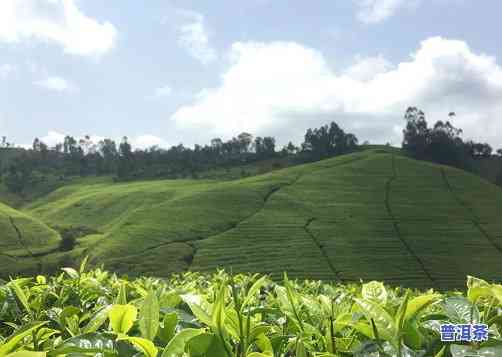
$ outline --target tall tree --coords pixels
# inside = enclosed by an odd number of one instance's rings
[[[240,134],[239,134],[237,138],[239,153],[247,153],[250,151],[252,142],[253,142],[253,136],[249,133],[244,132]]]
[[[134,165],[133,161],[134,159],[131,146],[126,136],[124,136],[119,146],[119,159],[117,175],[119,179],[124,179],[128,177],[133,173],[134,169]]]
[[[425,117],[425,113],[416,107],[409,107],[406,111],[405,115],[406,125],[403,131],[403,140],[402,147],[411,153],[417,158],[425,158],[427,145],[428,147],[429,131]]]
[[[295,155],[299,150],[300,149],[296,146],[290,141],[289,141],[287,145],[283,147],[284,148],[280,151],[285,155]]]
[[[427,146],[425,152],[426,156],[441,164],[446,164],[460,167],[464,166],[466,162],[464,144],[460,137],[462,130],[454,127],[449,121],[444,122],[438,121],[431,130],[429,130],[428,135]]]
[[[24,152],[20,157],[9,165],[7,172],[4,178],[5,185],[9,191],[16,193],[22,193],[28,186],[32,184],[33,178],[33,168],[34,161]]]
[[[428,128],[424,113],[415,107],[411,107],[406,110],[405,118],[407,122],[406,127],[403,131],[403,148],[416,158],[423,159],[467,169],[472,169],[472,159],[483,157],[491,157],[492,149],[487,143],[477,143],[473,141],[464,142],[461,137],[462,129],[454,127],[449,120],[445,122],[438,120],[432,128]],[[457,115],[451,111],[448,115],[450,119]]]
[[[104,139],[98,143],[98,151],[101,155],[103,159],[102,166],[100,166],[100,173],[105,174],[109,174],[115,172],[118,155],[118,152],[116,144],[113,140],[109,139]]]
[[[0,148],[8,148],[12,146],[12,144],[7,141],[7,137],[6,136],[2,136],[2,138],[0,144]]]
[[[305,135],[302,145],[302,151],[308,153],[312,160],[319,160],[328,157],[342,154],[350,152],[356,148],[358,140],[354,134],[346,134],[334,121],[329,126],[325,125],[314,129],[308,129]]]

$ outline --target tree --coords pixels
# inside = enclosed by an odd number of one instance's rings
[[[78,148],[79,170],[80,176],[87,176],[91,174],[92,170],[91,166],[96,162],[97,156],[95,156],[98,147],[94,144],[89,135],[86,135],[78,141]]]
[[[215,138],[211,140],[211,148],[216,157],[218,157],[223,154],[222,153],[223,143],[221,139],[219,138]]]
[[[274,156],[275,154],[275,138],[271,137],[256,137],[253,145],[257,159],[261,159],[270,158]]]
[[[81,169],[82,159],[84,155],[82,148],[78,145],[77,141],[74,137],[66,135],[64,139],[63,144],[63,151],[65,163],[65,173],[68,175],[79,175],[83,173]]]
[[[275,154],[275,150],[276,142],[274,137],[273,137],[268,136],[263,138],[263,148],[264,156],[268,158],[273,157]]]
[[[7,137],[6,136],[2,136],[2,139],[0,143],[0,148],[8,148],[12,146],[12,144],[7,141]]]
[[[59,247],[60,251],[65,252],[73,250],[77,242],[77,238],[73,235],[66,235],[64,234],[60,237],[62,238],[59,244]]]
[[[498,186],[502,187],[502,171],[500,171],[496,178],[495,182]]]
[[[263,138],[259,136],[255,138],[253,145],[254,151],[258,157],[261,156],[261,155],[263,151]]]
[[[493,150],[491,146],[489,144],[485,143],[477,143],[472,141],[468,141],[466,144],[465,142],[466,150],[472,158],[486,158],[491,156]]]
[[[444,122],[438,121],[431,130],[428,131],[427,146],[425,150],[425,156],[439,163],[461,167],[465,166],[466,159],[465,156],[464,143],[460,137],[462,130],[454,127],[449,121]]]
[[[414,107],[409,107],[404,115],[407,122],[406,127],[403,131],[403,148],[416,158],[427,160],[458,167],[465,169],[472,169],[472,159],[486,157],[490,157],[492,153],[492,147],[485,143],[479,143],[472,141],[464,142],[461,137],[462,129],[454,127],[450,121],[437,121],[432,128],[428,128],[424,112]],[[447,115],[450,119],[456,116],[455,112],[451,112]]]
[[[404,117],[406,121],[406,125],[403,131],[403,140],[402,147],[409,152],[416,158],[425,158],[427,146],[428,146],[429,132],[428,126],[425,117],[425,113],[416,107],[409,107],[406,111]]]
[[[333,121],[329,126],[325,125],[319,128],[312,129],[308,129],[305,135],[304,142],[302,145],[302,151],[310,154],[312,160],[319,160],[328,157],[342,154],[350,152],[356,148],[358,140],[354,134],[347,134]]]
[[[128,141],[128,137],[124,136],[119,146],[119,156],[118,169],[117,174],[118,178],[123,179],[128,177],[132,175],[134,164],[133,166],[133,161],[134,157],[132,152],[132,148]]]
[[[17,193],[22,193],[26,187],[32,183],[33,179],[33,163],[27,155],[23,154],[19,159],[9,165],[7,172],[4,178],[5,185],[10,192]]]
[[[239,150],[239,153],[248,153],[250,150],[251,144],[253,141],[253,136],[248,133],[244,132],[240,134],[239,134],[237,138]]]
[[[226,168],[276,156],[274,137],[257,137],[255,141],[250,133],[242,133],[225,142],[218,138],[211,140],[210,145],[194,145],[193,149],[180,145],[174,146],[167,150],[155,147],[142,150],[133,150],[126,136],[119,145],[112,140],[106,139],[94,143],[89,135],[79,138],[67,135],[61,143],[51,148],[47,147],[39,138],[34,139],[31,149],[18,148],[2,151],[0,157],[1,162],[0,169],[1,173],[7,180],[11,188],[18,191],[28,182],[33,183],[40,178],[44,179],[54,175],[61,180],[66,176],[77,175],[81,176],[115,174],[117,179],[148,178],[162,178],[198,177],[199,172],[221,167]],[[22,160],[30,165],[31,176],[22,174],[21,166],[17,163],[19,151],[25,155]],[[295,154],[298,150],[292,143],[290,152]],[[8,168],[12,160],[16,164],[9,172]],[[3,148],[8,144],[0,144]],[[3,143],[8,142],[5,137]]]
[[[357,146],[358,145],[358,141],[357,137],[353,134],[349,133],[350,134],[346,134],[345,139],[344,147],[347,153],[348,152],[353,151]]]
[[[76,141],[73,137],[69,136],[65,136],[63,146],[63,152],[66,154],[70,154],[76,151],[76,146],[77,142]]]
[[[40,140],[37,138],[35,138],[33,142],[32,147],[33,151],[40,151]]]
[[[496,151],[497,155],[502,157],[502,149],[499,149]]]
[[[113,140],[109,139],[104,139],[98,143],[98,151],[103,159],[102,165],[100,167],[100,173],[107,174],[111,173],[116,171],[116,166],[117,166],[116,162],[118,157],[118,152],[116,144]]]
[[[298,146],[297,148],[290,140],[286,146],[285,145],[281,151],[284,155],[295,155],[299,150]]]

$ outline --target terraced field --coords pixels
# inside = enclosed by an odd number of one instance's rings
[[[286,270],[291,277],[349,281],[374,279],[411,286],[448,288],[462,286],[468,273],[492,280],[500,278],[502,270],[502,224],[497,219],[502,211],[502,190],[476,176],[454,169],[416,161],[392,152],[378,149],[370,150],[235,181],[226,182],[193,180],[160,181],[114,184],[107,182],[89,184],[83,183],[66,186],[24,207],[24,213],[51,226],[78,226],[92,229],[96,234],[79,238],[77,248],[69,253],[42,252],[35,257],[23,257],[23,265],[53,266],[63,259],[73,259],[89,253],[92,262],[128,274],[152,274],[161,276],[186,269],[208,271],[221,267],[237,271],[268,273],[277,278]],[[13,266],[1,270],[9,273],[22,270]],[[53,234],[50,242],[57,241],[52,230],[42,225]],[[22,236],[31,236],[27,230]],[[7,250],[18,248],[10,245]]]
[[[29,272],[34,271],[38,265],[34,261],[33,257],[41,250],[45,251],[57,248],[59,237],[58,233],[31,216],[0,203],[0,271],[5,272],[13,271],[16,269]]]

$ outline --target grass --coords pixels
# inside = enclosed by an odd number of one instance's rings
[[[391,149],[379,147],[352,154],[233,181],[201,180],[168,180],[113,184],[107,180],[89,182],[84,180],[61,188],[23,207],[23,217],[34,217],[52,227],[79,227],[94,234],[78,238],[75,250],[70,252],[54,252],[55,236],[36,259],[23,258],[23,265],[53,266],[66,259],[89,254],[93,264],[104,263],[107,268],[132,275],[150,274],[164,276],[185,270],[212,271],[219,267],[230,269],[235,272],[267,273],[278,279],[285,270],[293,278],[351,281],[375,279],[406,286],[452,288],[462,286],[466,275],[478,275],[487,279],[497,279],[502,267],[502,226],[496,213],[502,211],[502,190],[478,177],[459,170],[410,159]],[[17,268],[11,264],[2,271],[15,272]]]
[[[8,190],[4,182],[0,182],[0,197],[3,203],[15,208],[19,208],[47,195],[59,188],[69,185],[75,185],[84,182],[87,184],[96,183],[112,183],[113,181],[112,176],[86,177],[72,176],[62,179],[59,175],[49,174],[42,175],[38,175],[34,183],[27,186],[22,193],[14,193]]]
[[[0,203],[0,228],[1,232],[0,249],[0,253],[12,250],[23,250],[27,251],[30,247],[42,247],[49,244],[57,242],[59,238],[57,232],[48,227],[40,221],[27,214]]]
[[[14,272],[18,272],[29,273],[35,271],[39,266],[39,262],[35,256],[41,251],[46,251],[57,246],[60,239],[58,233],[37,219],[27,214],[0,203],[0,271],[0,275],[5,275]]]
[[[246,177],[259,175],[267,173],[280,169],[281,169],[296,165],[295,160],[291,157],[279,157],[262,160],[248,164],[238,165],[226,168],[218,168],[205,171],[198,173],[198,179],[234,180],[244,178]]]

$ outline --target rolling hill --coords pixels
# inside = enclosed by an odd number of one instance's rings
[[[409,286],[446,288],[463,286],[466,274],[475,275],[491,280],[500,279],[502,270],[502,224],[498,218],[502,209],[502,190],[478,177],[456,169],[413,160],[389,150],[373,149],[234,181],[194,180],[170,180],[113,184],[106,182],[70,184],[23,207],[21,215],[39,223],[47,235],[32,234],[31,239],[38,239],[36,247],[45,239],[49,248],[59,239],[51,227],[81,227],[97,233],[79,238],[76,249],[70,252],[57,252],[48,248],[38,254],[23,257],[23,268],[37,265],[52,266],[64,259],[76,259],[89,253],[92,262],[130,275],[149,274],[161,276],[186,270],[208,271],[221,267],[239,271],[268,273],[277,278],[286,270],[291,277],[347,281],[375,279]],[[19,267],[2,265],[2,271],[10,273],[21,271]],[[10,255],[9,251],[20,247],[7,244],[5,252]]]
[[[60,238],[58,233],[40,221],[27,214],[0,203],[0,271],[3,273],[19,271],[28,272],[35,272],[39,267],[37,256],[41,251],[44,252],[57,249]]]

